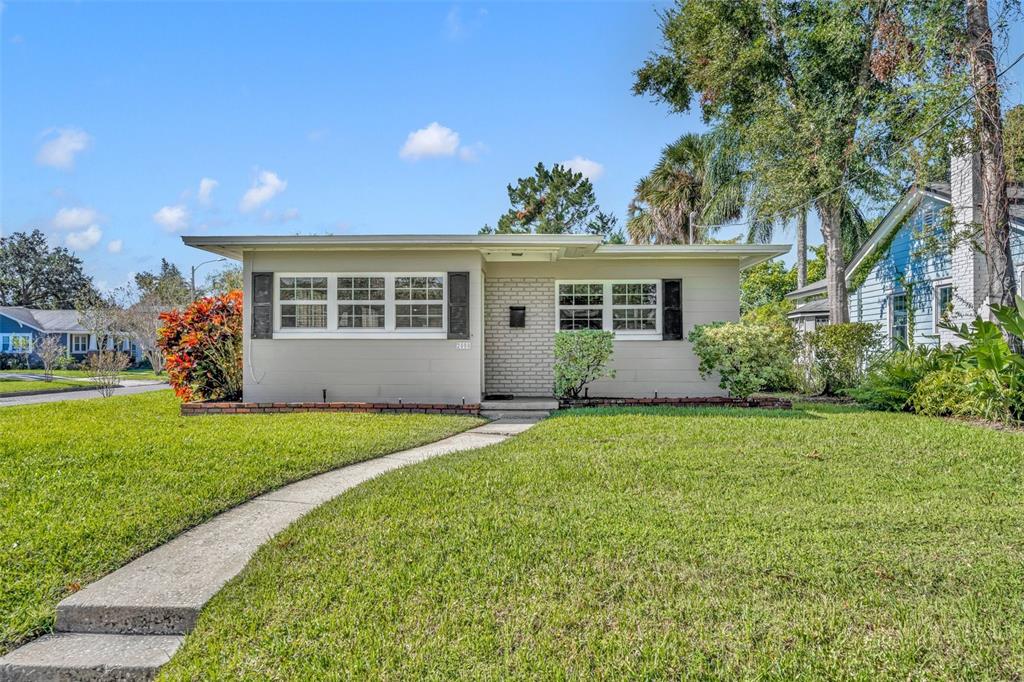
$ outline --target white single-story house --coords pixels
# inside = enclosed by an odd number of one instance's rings
[[[912,186],[884,217],[870,237],[853,256],[847,268],[850,321],[876,323],[892,344],[941,345],[958,342],[953,333],[939,325],[943,319],[960,326],[988,313],[987,270],[984,254],[976,247],[976,232],[981,220],[981,184],[978,155],[965,155],[952,158],[949,182],[936,182]],[[799,331],[810,331],[830,322],[825,280],[817,281],[786,295],[799,304],[788,316]],[[1009,183],[1011,229],[1011,250],[1018,286],[1024,296],[1024,183]]]
[[[714,378],[702,379],[687,336],[695,325],[738,319],[740,270],[789,251],[789,245],[610,246],[591,235],[475,235],[311,236],[186,236],[185,244],[243,262],[244,278],[244,402],[316,402],[341,401],[473,404],[488,396],[551,396],[553,384],[553,343],[556,330],[601,329],[615,332],[614,378],[597,381],[588,388],[591,396],[626,397],[692,397],[724,395]]]
[[[81,325],[78,311],[71,309],[45,310],[16,306],[0,306],[0,353],[23,355],[36,360],[35,347],[45,336],[55,336],[66,349],[66,354],[79,362],[90,353],[98,350],[98,344],[102,344],[106,349],[113,349],[116,345],[120,351],[129,353],[133,362],[142,361],[142,354],[135,344],[128,340],[116,341],[112,338],[99,339]]]

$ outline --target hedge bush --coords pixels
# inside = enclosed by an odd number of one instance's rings
[[[557,397],[579,398],[586,384],[604,377],[613,378],[616,373],[608,367],[613,355],[614,334],[608,331],[590,330],[560,331],[555,334],[554,349],[554,392]]]
[[[793,376],[793,357],[792,337],[775,325],[735,323],[715,323],[696,327],[689,336],[694,352],[700,360],[699,371],[704,378],[716,371],[720,377],[719,386],[734,396],[744,398],[756,392],[790,384]]]
[[[837,394],[859,385],[866,374],[870,361],[882,348],[882,339],[876,325],[869,323],[841,323],[828,325],[814,331],[807,335],[807,340],[813,354],[815,364],[823,382],[824,393]]]
[[[181,311],[175,310],[159,314],[163,324],[158,333],[158,344],[164,356],[169,381],[177,396],[183,401],[208,400],[237,400],[242,396],[242,292],[234,291],[222,296],[201,298]]]

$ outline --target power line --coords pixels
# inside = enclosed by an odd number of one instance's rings
[[[867,169],[849,176],[834,187],[824,191],[810,199],[770,215],[762,220],[766,222],[772,222],[779,218],[785,218],[793,214],[796,210],[809,207],[819,200],[843,188],[856,179],[876,169]],[[977,96],[977,92],[972,92],[959,103],[947,110],[930,126],[891,151],[902,150],[932,131],[954,113],[968,104]],[[703,228],[714,228],[750,226],[754,221],[747,220],[742,222],[710,225],[702,225]],[[996,82],[1024,58],[1024,52],[1021,52],[1013,61],[996,75]],[[875,141],[881,141],[879,136]]]

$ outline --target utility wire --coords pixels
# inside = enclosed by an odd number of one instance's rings
[[[834,187],[824,191],[808,200],[779,211],[759,220],[758,222],[772,222],[777,219],[791,216],[795,210],[809,207],[819,200],[843,188],[856,179],[877,169],[867,169],[847,177]],[[950,116],[971,102],[977,96],[977,92],[972,92],[959,103],[949,109],[941,115],[937,121],[893,150],[904,149],[908,146],[936,128]],[[710,225],[701,225],[702,228],[717,228],[750,226],[754,221],[749,219],[745,221]],[[1013,61],[996,75],[996,82],[1024,58],[1024,52],[1021,52]]]

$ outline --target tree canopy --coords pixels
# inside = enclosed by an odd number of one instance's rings
[[[42,232],[34,229],[31,233],[17,232],[8,237],[0,238],[0,305],[11,306],[22,306],[40,309],[72,309],[78,300],[96,296],[96,290],[91,277],[85,274],[82,261],[66,248],[57,246],[51,248]]]
[[[1008,179],[1015,182],[1024,182],[1024,105],[1017,105],[1007,110],[1005,116],[1004,131],[1004,147]]]
[[[189,302],[191,295],[190,282],[186,280],[177,266],[162,257],[159,272],[152,272],[144,271],[136,274],[134,278],[140,297],[154,299],[167,306],[181,305]]]
[[[910,131],[920,131],[923,120],[941,120],[931,114],[964,90],[960,72],[947,71],[942,79],[936,76],[941,51],[954,42],[957,12],[952,20],[944,18],[945,5],[953,2],[893,5],[885,2],[797,0],[681,0],[663,16],[664,47],[636,72],[634,93],[651,95],[678,111],[687,111],[697,102],[706,120],[738,136],[751,173],[768,193],[764,204],[793,211],[802,200],[818,213],[826,246],[831,314],[835,322],[848,319],[843,248],[844,191],[880,198],[905,181],[901,170],[926,163],[931,156],[894,144]],[[921,137],[920,149],[934,149]]]
[[[480,234],[555,234],[586,233],[603,235],[608,241],[615,241],[617,220],[612,215],[601,212],[596,200],[592,183],[581,173],[556,163],[549,169],[541,162],[535,167],[533,176],[518,179],[517,183],[507,185],[507,191],[511,208],[498,219],[496,228],[486,225],[480,230]]]

